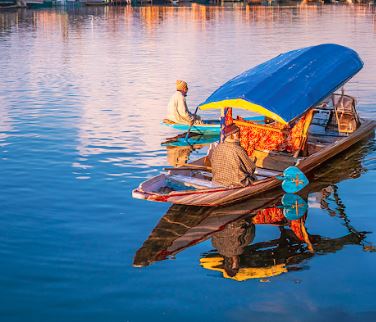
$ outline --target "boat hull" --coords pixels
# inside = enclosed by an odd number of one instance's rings
[[[218,121],[218,124],[212,124],[196,125],[191,128],[192,133],[193,132],[204,133],[206,134],[211,133],[214,135],[218,135],[220,131],[220,125]],[[190,126],[191,125],[186,124],[182,124],[172,123],[173,124],[165,123],[163,122],[162,124],[170,127],[177,130],[185,132],[189,130]]]
[[[131,193],[134,198],[160,202],[167,202],[177,204],[200,206],[217,206],[229,204],[252,197],[271,190],[280,186],[280,181],[274,177],[263,180],[246,187],[234,188],[223,188],[207,189],[188,191],[175,191],[168,194],[161,194],[146,191],[147,184],[153,184],[153,180],[157,181],[162,179],[164,175],[162,174],[145,182]],[[313,154],[301,160],[296,166],[306,174],[307,174],[321,165],[325,162],[367,137],[374,132],[375,125],[375,121],[369,120],[362,120],[362,124],[357,130],[347,137],[345,137]]]
[[[170,122],[162,122],[163,125],[170,127],[177,130],[185,132],[189,130],[190,129],[190,131],[196,133],[201,133],[209,135],[219,135],[220,131],[220,121],[218,120],[204,120],[204,124],[198,125],[194,125],[191,129],[189,124],[181,124]],[[252,117],[248,117],[244,119],[247,120],[253,120],[251,121],[262,123],[265,117],[261,116],[254,116]]]

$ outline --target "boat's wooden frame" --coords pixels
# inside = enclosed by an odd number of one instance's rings
[[[142,183],[137,189],[133,190],[132,194],[134,198],[160,202],[167,202],[177,204],[200,206],[217,206],[230,204],[266,192],[279,186],[280,182],[274,175],[258,181],[247,187],[222,187],[206,188],[194,190],[176,191],[165,193],[152,192],[154,186],[161,182],[165,181],[168,176],[176,174],[190,176],[196,170],[187,168],[186,170],[181,169],[177,170],[172,169],[166,174],[161,174]],[[375,121],[362,119],[358,129],[349,135],[341,137],[335,142],[327,145],[309,156],[298,159],[296,166],[306,174],[307,174],[327,161],[373,133],[376,123]],[[205,165],[204,158],[192,162],[192,165]]]
[[[220,122],[216,120],[209,120],[208,123],[200,124],[196,124],[192,126],[191,130],[191,132],[198,133],[202,133],[214,135],[219,135],[220,129]],[[191,126],[188,124],[182,124],[176,123],[167,119],[165,119],[161,124],[172,128],[176,130],[183,131],[187,131],[189,130]]]
[[[245,187],[234,186],[224,187],[215,182],[209,168],[204,167],[210,164],[209,156],[202,158],[183,168],[169,170],[168,174],[161,174],[142,183],[133,192],[134,198],[196,206],[217,206],[231,204],[263,193],[279,186],[280,182],[278,178],[286,167],[293,165],[297,167],[307,175],[313,170],[374,132],[375,120],[359,120],[355,107],[356,101],[353,97],[344,94],[343,86],[363,67],[363,63],[357,53],[349,48],[334,44],[322,44],[282,54],[237,76],[224,84],[198,106],[202,110],[214,109],[221,110],[221,121],[220,142],[224,141],[225,126],[235,123],[240,127],[240,142],[251,158],[255,158],[257,180]],[[232,108],[237,108],[250,111],[265,117],[263,125],[245,119],[232,117]],[[280,94],[288,88],[296,88],[296,91],[287,91],[282,99]],[[269,91],[277,91],[278,95],[264,95]],[[259,87],[270,84],[260,92]],[[324,77],[330,77],[327,82],[323,82]],[[342,87],[341,94],[335,92]],[[283,68],[279,65],[283,61]],[[199,170],[197,166],[204,168]],[[258,156],[254,155],[257,150]]]
[[[282,189],[278,188],[264,194],[228,206],[220,207],[195,207],[179,205],[172,205],[161,219],[141,248],[137,252],[134,259],[134,266],[139,267],[150,265],[151,263],[168,258],[170,256],[174,256],[188,248],[211,238],[213,234],[221,230],[229,224],[242,218],[249,218],[262,209],[274,207],[281,203],[281,199],[284,193]],[[363,159],[370,150],[364,146],[370,145],[366,138],[365,140],[350,148],[340,156],[334,158],[326,164],[330,165],[326,168],[321,167],[319,171],[315,172],[312,182],[299,193],[306,201],[309,194],[320,192],[326,188],[336,186],[340,181],[357,178],[356,173],[362,173],[364,170],[362,164]],[[266,222],[264,223],[258,223],[258,225],[267,225],[283,226],[287,222]],[[313,247],[315,251],[319,250],[316,243]]]

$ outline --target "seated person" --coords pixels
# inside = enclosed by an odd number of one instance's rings
[[[256,180],[254,174],[253,176],[256,166],[249,158],[244,148],[240,146],[240,129],[234,124],[231,125],[226,126],[224,130],[225,141],[214,148],[211,157],[212,172],[213,176],[213,181],[225,186],[240,186],[244,187],[249,185]]]
[[[191,113],[188,109],[186,101],[186,98],[188,90],[188,86],[186,82],[181,80],[176,80],[176,91],[171,98],[168,104],[168,110],[167,119],[173,122],[180,124],[187,124],[192,125],[193,123],[198,124],[202,123],[200,117]]]

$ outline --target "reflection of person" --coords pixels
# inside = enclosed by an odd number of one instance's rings
[[[229,224],[221,231],[215,233],[212,237],[212,244],[224,258],[224,269],[228,276],[232,277],[236,275],[239,270],[239,256],[243,253],[246,246],[251,243],[254,238],[255,234],[255,225],[251,224],[245,219],[242,219],[235,222]]]
[[[190,153],[194,150],[191,146],[167,146],[167,160],[168,162],[171,166],[176,167],[181,166],[186,164],[189,158]]]
[[[187,164],[190,155],[192,151],[198,150],[203,148],[205,146],[200,144],[194,144],[196,145],[188,146],[167,146],[167,161],[171,166],[176,167],[182,166]]]
[[[201,120],[199,116],[194,116],[188,109],[186,101],[186,98],[188,90],[188,86],[186,82],[181,80],[176,80],[176,91],[171,98],[168,104],[168,110],[167,119],[170,121],[181,124],[192,124],[193,122],[197,123],[201,123]]]
[[[240,129],[234,124],[225,127],[224,131],[225,141],[214,148],[210,158],[213,176],[213,181],[225,186],[241,186],[245,187],[255,181],[255,178],[253,174],[255,170],[255,164],[251,161],[246,152],[240,145]]]

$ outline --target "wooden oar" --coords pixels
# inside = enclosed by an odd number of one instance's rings
[[[212,169],[213,168],[208,166],[195,164],[186,163],[181,166],[193,167],[197,167],[195,168],[199,167],[201,168],[203,167],[211,171]]]
[[[174,167],[164,168],[165,171],[174,170],[204,170],[210,172],[212,171],[212,168],[207,166],[192,164],[185,164],[179,167]]]
[[[184,133],[180,134],[179,134],[174,137],[168,138],[163,142],[160,144],[167,144],[178,141],[178,139],[186,138],[187,135],[188,137],[189,138],[194,137],[198,137],[202,136],[200,134],[192,133],[188,134]]]
[[[194,113],[193,118],[192,124],[190,126],[187,132],[185,139],[188,140],[189,135],[192,128],[196,119],[197,112],[199,107],[197,106]]]

